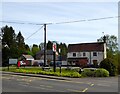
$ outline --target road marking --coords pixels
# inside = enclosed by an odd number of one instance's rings
[[[88,89],[89,88],[85,88],[82,92],[86,92]]]
[[[94,86],[94,84],[89,85],[92,86]]]
[[[83,92],[78,90],[67,89],[67,90],[75,92]]]

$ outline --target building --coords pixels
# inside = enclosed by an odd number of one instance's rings
[[[36,60],[44,60],[44,50],[42,50],[37,53],[36,54]],[[49,60],[53,60],[53,51],[51,50],[47,50],[46,53],[46,59]],[[58,59],[56,56],[56,61]],[[57,57],[57,54],[56,55]]]
[[[61,62],[63,66],[67,66],[67,61],[66,60],[67,56],[60,56],[56,51],[56,64]],[[52,66],[53,62],[53,56],[54,58],[53,54],[53,50],[47,50],[46,56],[47,62],[46,66],[47,65],[49,64],[47,63],[51,63]],[[37,53],[36,54],[36,60],[43,60],[44,62],[44,50],[42,50]]]
[[[93,43],[87,43],[73,44],[69,44],[68,46],[68,50],[67,59],[69,63],[69,64],[74,65],[81,66],[84,62],[84,64],[91,65],[95,64],[99,65],[99,64],[102,60],[106,58],[106,43],[102,42],[95,42]]]
[[[35,59],[30,55],[24,55],[24,54],[18,59],[21,61],[21,65],[31,66],[32,65],[32,61]]]
[[[23,54],[20,58],[23,60],[34,60],[34,58],[30,55],[25,55]]]

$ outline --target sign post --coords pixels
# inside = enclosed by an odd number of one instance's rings
[[[60,69],[60,73],[61,73],[61,69],[62,61],[61,52],[61,48],[59,48],[60,60],[60,67],[59,65]]]
[[[56,57],[56,43],[53,43],[53,62],[54,60],[53,65],[53,69],[55,73],[56,71],[56,61],[55,63],[56,59],[55,61]]]

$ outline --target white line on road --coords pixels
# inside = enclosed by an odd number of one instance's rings
[[[92,86],[94,86],[94,84],[89,85]]]
[[[88,89],[89,88],[85,88],[82,92],[86,92]]]

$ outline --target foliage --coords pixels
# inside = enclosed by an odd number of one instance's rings
[[[118,50],[118,48],[117,37],[114,35],[106,35],[106,41],[107,49],[110,51],[114,52]],[[104,36],[99,39],[98,40],[98,41],[103,42],[103,37],[104,37]]]
[[[113,60],[108,58],[107,58],[102,61],[101,62],[99,67],[102,68],[106,69],[108,72],[109,70],[110,76],[115,76],[116,71],[116,67]]]
[[[19,49],[24,50],[25,50],[25,45],[24,38],[21,33],[22,32],[19,32],[16,38],[17,42],[17,45]]]
[[[50,41],[48,41],[47,46],[47,47],[48,50],[52,50],[52,45],[54,44]]]
[[[109,72],[105,69],[98,69],[94,70],[88,69],[86,69],[81,73],[82,77],[109,77]]]
[[[105,69],[98,69],[95,71],[95,75],[93,76],[98,77],[109,77],[109,72]]]
[[[40,68],[18,68],[20,69],[14,68],[10,68],[9,71],[16,72],[22,73],[26,73],[29,74],[27,73],[36,74],[49,75],[53,76],[57,76],[68,77],[77,78],[81,77],[81,74],[77,73],[79,72],[71,71],[67,71],[63,70],[61,74],[58,70],[56,72],[50,71],[44,71]],[[8,71],[7,69],[3,69],[3,71]]]
[[[40,51],[39,47],[37,46],[39,45],[33,44],[32,51],[34,58],[36,54],[36,53]]]
[[[80,74],[84,77],[94,77],[95,73],[95,72],[90,69],[84,69],[84,71]]]
[[[112,62],[115,67],[116,67],[117,71],[117,73],[120,73],[120,59],[119,61],[120,57],[120,52],[118,50],[118,44],[117,37],[114,35],[106,35],[106,39],[107,51],[107,58],[112,59]],[[101,42],[103,42],[103,37],[99,38],[101,39],[97,39]],[[114,72],[114,67],[113,70]],[[110,74],[111,76],[111,73]]]

